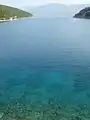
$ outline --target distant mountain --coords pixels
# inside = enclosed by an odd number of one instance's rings
[[[17,18],[28,17],[32,17],[33,15],[31,13],[27,12],[24,11],[19,9],[8,6],[4,5],[0,5],[0,19],[10,19],[8,18],[16,16]]]
[[[81,18],[90,19],[90,7],[87,7],[83,9],[78,13],[74,15],[76,16],[73,17],[77,18]]]
[[[54,3],[52,4],[44,5],[37,7],[27,7],[29,6],[23,8],[29,12],[30,11],[35,15],[38,17],[69,17],[67,16],[71,17],[77,12],[81,10],[83,8],[90,5],[85,4],[75,4],[77,5],[72,4],[72,5],[58,4],[59,3],[55,4]]]

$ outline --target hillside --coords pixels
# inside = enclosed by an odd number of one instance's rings
[[[75,16],[73,17],[77,18],[81,18],[90,19],[90,7],[86,7],[86,8],[81,10],[79,13],[75,14]]]
[[[24,11],[19,9],[8,6],[4,5],[0,5],[0,19],[8,19],[12,17],[13,19],[16,15],[17,18],[28,17],[32,17],[33,15],[31,13],[27,12]]]

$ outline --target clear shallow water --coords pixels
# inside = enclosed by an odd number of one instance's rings
[[[27,116],[31,117],[32,120],[40,120],[44,119],[51,120],[55,119],[57,120],[61,119],[73,120],[82,119],[82,120],[87,118],[89,120],[90,116],[90,69],[90,30],[89,26],[90,22],[89,20],[82,20],[68,19],[63,18],[59,19],[42,19],[28,20],[16,21],[9,23],[0,24],[0,107],[0,112],[5,111],[2,119],[7,120],[5,119],[27,120]],[[6,109],[9,112],[6,115]],[[28,110],[27,108],[28,105]]]

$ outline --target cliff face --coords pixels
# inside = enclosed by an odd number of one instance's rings
[[[77,18],[81,18],[90,19],[90,7],[86,7],[86,8],[80,11],[79,13],[75,14],[75,16],[73,17]]]

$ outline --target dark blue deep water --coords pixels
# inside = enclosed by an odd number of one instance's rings
[[[1,120],[90,120],[90,21],[88,20],[71,19],[65,18],[59,19],[31,19],[14,21],[9,23],[4,23],[0,24],[0,116]]]

